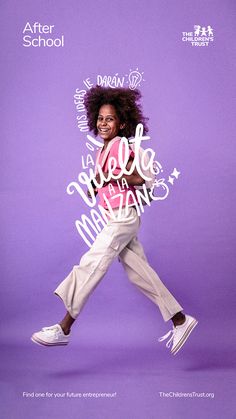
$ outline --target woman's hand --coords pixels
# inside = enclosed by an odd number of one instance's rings
[[[87,191],[87,196],[90,198],[92,198],[91,194],[88,188]],[[94,190],[94,195],[96,196],[98,192],[96,188]]]
[[[99,184],[101,183],[101,179],[100,174],[97,174],[95,180],[96,178],[96,182]],[[106,182],[104,181],[101,187],[103,187],[109,184],[110,180],[109,182]],[[109,173],[103,172],[104,177],[107,178],[108,174]],[[112,182],[112,179],[111,180]]]
[[[93,189],[94,193],[94,196],[96,196],[98,192],[93,180],[91,180],[91,185]],[[91,194],[89,189],[87,189],[87,196],[90,198],[92,198]]]

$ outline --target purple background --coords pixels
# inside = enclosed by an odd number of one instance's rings
[[[1,242],[2,320],[2,406],[4,418],[76,418],[117,419],[188,418],[191,410],[191,418],[236,418],[233,408],[235,359],[232,348],[234,325],[234,243],[233,204],[235,192],[233,172],[235,148],[233,137],[236,128],[232,100],[234,68],[235,6],[233,1],[204,1],[182,0],[177,2],[156,0],[82,1],[10,1],[2,1],[1,14],[2,74],[2,109],[1,198],[2,238]],[[74,327],[71,344],[65,348],[45,348],[34,345],[29,339],[32,333],[44,326],[56,323],[62,318],[64,311],[61,301],[53,295],[53,290],[79,260],[87,248],[75,229],[74,222],[86,209],[78,195],[68,196],[65,187],[81,172],[81,154],[86,155],[85,136],[76,126],[76,115],[73,97],[76,88],[83,89],[82,80],[89,77],[93,82],[97,74],[122,75],[137,67],[144,72],[145,81],[141,86],[144,113],[149,117],[151,141],[167,177],[175,167],[182,172],[165,201],[154,203],[143,215],[140,236],[151,264],[188,313],[195,315],[200,323],[184,349],[175,357],[171,357],[165,347],[157,342],[157,338],[168,331],[172,324],[164,323],[156,307],[129,283],[119,263],[115,263],[90,299]],[[65,35],[65,48],[23,48],[22,31],[27,21],[55,25],[55,35]],[[22,391],[35,392],[117,392],[114,399],[22,399]],[[214,42],[207,47],[194,47],[181,41],[183,31],[192,31],[195,24],[214,28]],[[215,392],[215,399],[160,398],[158,392]]]

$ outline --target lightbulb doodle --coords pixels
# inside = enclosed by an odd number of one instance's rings
[[[125,75],[129,78],[128,79],[127,83],[129,84],[129,88],[132,90],[134,90],[139,87],[140,87],[141,82],[144,81],[143,76],[144,72],[139,72],[139,70],[137,67],[136,70],[131,70],[130,68],[130,72],[129,75]]]

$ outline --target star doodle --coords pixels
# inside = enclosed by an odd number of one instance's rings
[[[174,181],[174,178],[173,178],[169,176],[168,181],[170,183],[173,185]]]
[[[177,180],[181,172],[179,172],[175,167],[173,171],[171,174],[173,176],[174,176]]]

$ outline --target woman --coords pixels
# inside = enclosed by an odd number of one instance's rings
[[[118,155],[119,150],[124,153],[121,137],[129,138],[135,134],[136,126],[141,122],[144,128],[144,135],[147,131],[146,120],[143,115],[139,102],[141,95],[139,91],[122,88],[105,88],[97,86],[91,89],[86,95],[85,99],[89,128],[104,141],[104,146],[97,159],[97,165],[100,169],[93,182],[94,194],[98,193],[100,205],[107,209],[108,204],[112,209],[115,216],[110,218],[107,224],[98,235],[89,251],[82,256],[80,262],[58,286],[54,293],[62,299],[67,311],[65,316],[60,323],[43,329],[33,334],[32,341],[39,344],[49,346],[66,345],[69,341],[72,326],[82,309],[89,296],[103,277],[114,259],[118,256],[131,282],[135,284],[140,290],[158,306],[164,321],[172,320],[173,328],[164,336],[159,339],[161,341],[169,337],[166,347],[171,347],[171,354],[177,354],[198,322],[195,318],[182,312],[182,307],[164,285],[149,264],[137,236],[140,220],[134,205],[132,197],[135,192],[135,186],[145,183],[133,163],[135,157],[133,152],[130,148],[126,167],[129,171],[133,165],[131,173],[122,175],[122,181],[123,189],[119,188],[117,177],[121,171]],[[111,159],[117,162],[116,169],[112,172],[114,177],[106,182]],[[104,161],[103,157],[109,148],[108,156]],[[120,212],[120,200],[122,200],[122,208]]]

